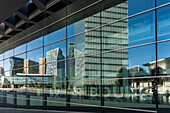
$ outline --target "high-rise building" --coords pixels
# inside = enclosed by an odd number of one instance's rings
[[[67,61],[67,67],[68,73],[69,75],[67,76],[72,77],[76,76],[75,75],[75,65],[74,52],[74,43],[69,43],[69,56],[66,58],[70,59],[69,58],[71,59]]]
[[[39,74],[43,74],[41,75],[45,74],[45,63],[46,59],[44,58],[40,58],[39,61]]]
[[[57,76],[65,76],[65,61],[61,61],[59,60],[64,60],[65,58],[62,53],[61,49],[60,48],[56,48],[56,49],[51,50],[46,53],[47,57],[46,55],[46,67],[47,65],[46,69],[46,73],[49,74]]]
[[[40,63],[33,61],[32,61],[28,59],[24,59],[24,73],[27,74],[37,74],[35,73],[39,72],[39,67],[35,66],[37,67],[32,68],[31,66],[33,65],[37,65]]]
[[[122,76],[119,74],[122,67],[127,69],[128,71],[128,51],[126,50],[121,51],[117,52],[113,52],[104,54],[100,54],[91,56],[85,56],[86,55],[103,52],[104,51],[109,51],[113,49],[128,47],[128,35],[127,31],[128,29],[128,25],[127,20],[124,20],[114,25],[110,25],[101,29],[97,29],[75,37],[74,40],[74,57],[84,56],[86,57],[84,57],[75,59],[75,78],[73,79],[81,79],[83,78],[84,80],[91,79],[99,79],[101,75],[100,68],[101,70],[101,60],[102,62],[102,75],[104,78],[121,77],[126,77],[128,76],[127,71],[123,73],[127,73]],[[122,17],[126,17],[128,14],[128,4],[129,3],[125,2],[113,7],[112,7],[106,10],[102,11],[102,17],[100,20],[100,13],[95,14],[89,17],[74,24],[74,30],[75,34],[80,32],[87,31],[91,29],[95,26],[102,25],[106,23]],[[100,86],[100,82],[101,81],[98,80],[94,81],[88,81],[86,82],[82,81],[81,84],[77,84],[77,87],[81,87],[83,88],[85,84],[89,87],[94,87],[94,86],[98,87]],[[109,82],[105,82],[104,80],[104,85],[113,85],[115,81]],[[101,33],[102,35],[102,40],[101,37]]]

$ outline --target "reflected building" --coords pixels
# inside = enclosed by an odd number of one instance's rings
[[[38,66],[34,66],[33,68],[29,66],[38,65],[39,65],[39,63],[34,61],[32,61],[28,59],[24,59],[24,73],[27,74],[35,74],[39,72],[39,67]]]
[[[0,76],[4,76],[4,68],[2,67],[0,67]]]
[[[39,74],[45,74],[45,65],[46,59],[44,58],[40,58],[39,61]]]
[[[113,25],[111,25],[102,28],[102,33],[101,33],[100,29],[97,29],[80,35],[75,37],[74,42],[74,57],[79,57],[81,58],[76,58],[75,61],[75,79],[85,80],[90,79],[100,79],[101,73],[101,61],[102,63],[102,75],[104,78],[123,77],[127,77],[128,75],[127,66],[128,68],[128,51],[126,50],[121,50],[121,51],[102,54],[87,56],[84,55],[87,55],[97,53],[99,53],[103,51],[107,51],[121,48],[128,47],[128,34],[127,32],[128,28],[128,24],[127,20],[125,20],[120,22]],[[125,2],[118,5],[119,6],[112,7],[104,11],[102,11],[102,17],[100,21],[100,14],[101,13],[98,13],[85,19],[80,21],[80,22],[74,24],[74,30],[75,34],[79,33],[80,32],[87,31],[91,29],[100,25],[100,22],[103,24],[110,22],[111,22],[116,18],[123,16],[127,17],[128,13],[128,4],[129,3]],[[92,87],[96,87],[96,88],[100,86],[100,80],[94,80],[92,81],[81,81],[81,83],[76,82],[77,85],[73,85],[82,88],[89,89]],[[115,81],[108,82],[103,80],[103,84],[107,87],[112,86],[112,88]],[[129,84],[124,81],[124,85],[128,85]],[[86,57],[81,57],[79,56],[84,56]],[[119,10],[116,8],[119,7]],[[124,74],[120,74],[120,72],[122,73]]]
[[[46,55],[46,64],[47,62],[46,67],[46,74],[49,74],[57,76],[65,76],[65,61],[59,61],[65,59],[64,55],[62,54],[62,50],[60,48],[56,48],[56,49],[51,50],[46,53],[47,57]]]
[[[10,64],[11,68],[10,66],[11,74],[9,75],[14,75],[18,73],[30,74],[45,73],[44,71],[45,69],[45,65],[44,61],[45,63],[45,58],[40,58],[40,63],[34,61],[26,59],[15,57],[11,57],[10,60]],[[34,66],[34,68],[33,68],[29,66],[33,66],[34,64]],[[35,66],[36,65],[38,65],[40,66],[38,67],[39,66]],[[18,69],[18,70],[14,70],[16,69]],[[22,68],[20,69],[17,68]],[[40,65],[39,64],[42,64]]]
[[[170,9],[169,0],[20,0],[20,4],[7,0],[1,0],[2,7],[0,21],[0,89],[0,105],[4,107],[14,107],[61,110],[61,109],[82,112],[86,111],[89,112],[103,113],[122,112],[133,112],[138,113],[139,111],[144,112],[169,112],[170,98],[170,56],[169,52],[170,48],[169,32],[170,22]],[[12,3],[14,7],[8,8]]]
[[[22,58],[15,57],[11,57],[10,60],[10,67],[11,65],[10,70],[12,70],[19,68],[24,68],[24,59]],[[13,75],[17,73],[24,73],[23,69],[18,70],[12,71],[11,72],[11,74],[9,75]]]
[[[153,85],[152,83],[154,79],[155,78],[150,77],[150,74],[148,73],[151,73],[151,76],[155,76],[156,74],[156,69],[155,71],[156,65],[156,61],[154,61],[147,63],[143,64],[143,66],[149,67],[150,72],[147,72],[143,70],[140,66],[136,66],[130,69],[129,69],[131,76],[133,75],[138,76],[136,75],[141,76],[149,76],[149,78],[141,79],[135,79],[131,81],[131,86],[134,88],[138,89],[139,91],[143,91],[141,90],[146,89],[150,95],[151,94],[153,93],[152,89]],[[170,78],[168,76],[170,72],[170,57],[166,58],[157,60],[158,72],[158,76],[165,76],[163,77],[157,78],[158,80],[158,93],[160,94],[166,95],[167,91],[168,89],[169,91],[170,83]],[[161,96],[161,98],[163,98],[162,95]],[[167,77],[167,78],[165,77],[166,75]]]
[[[159,74],[163,75],[167,75],[170,74],[170,57],[166,58],[157,60],[157,65],[159,68],[158,67],[159,71]],[[150,62],[142,65],[145,66],[146,66],[150,68],[150,72],[151,71],[155,70],[156,65],[156,61],[152,61],[154,62]]]
[[[75,59],[71,59],[67,61],[67,70],[69,75],[67,76],[71,77],[74,77],[75,75]],[[69,43],[69,53],[68,60],[70,58],[74,58],[74,43]]]
[[[141,76],[145,76],[150,74],[147,72],[145,71],[147,70],[145,70],[138,65],[136,66],[131,67],[128,71],[129,71],[128,75],[129,73],[129,76],[136,76],[134,77]]]

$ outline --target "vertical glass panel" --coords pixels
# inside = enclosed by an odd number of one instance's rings
[[[21,94],[23,93],[18,93],[17,96],[18,97],[17,100],[17,105],[18,107],[22,107],[22,108],[27,106],[27,101],[26,97],[27,99],[26,95],[23,94],[25,93]]]
[[[13,106],[14,102],[14,97],[13,93],[7,92],[7,93],[6,97],[7,95],[6,100],[8,108],[9,106]]]
[[[50,16],[49,19],[45,20],[47,19],[44,20],[44,25],[48,25],[52,22],[54,22],[56,23],[52,25],[47,27],[44,31],[44,54],[43,52],[44,58],[41,63],[41,69],[45,71],[41,72],[44,74],[43,82],[43,86],[42,87],[44,92],[43,99],[48,101],[45,103],[47,108],[52,109],[66,109],[66,64],[65,60],[66,56],[66,35],[67,37],[66,21],[65,17],[67,16],[66,10],[67,5],[68,5],[72,2],[65,0],[60,0],[57,6],[58,7],[49,8],[49,11],[56,11],[59,13],[55,13]]]
[[[65,104],[66,100],[66,60],[65,62],[66,54],[66,40],[63,40],[50,45],[44,47],[44,56],[46,60],[46,65],[44,79],[44,90],[49,96],[47,98],[47,105],[48,107],[53,106],[51,107],[58,106],[62,106],[64,107],[66,103]],[[51,102],[52,101],[54,102]]]
[[[159,43],[158,44],[158,49],[157,47],[158,53],[158,58],[157,63],[159,80],[158,78],[158,93],[159,99],[158,97],[159,101],[159,111],[162,112],[169,112],[170,106],[169,107],[170,103],[170,77],[169,79],[170,71],[170,52],[169,54],[170,46],[170,41],[165,42]]]
[[[65,80],[66,82],[66,77],[64,76],[59,75],[59,76],[54,75],[50,74],[44,76],[47,76],[51,78],[47,78],[47,77],[44,79],[45,81],[44,82],[45,90],[43,90],[47,93],[45,94],[48,94],[47,99],[47,105],[48,107],[52,107],[57,106],[62,107],[66,105],[66,84]],[[59,71],[60,68],[57,68],[54,70]],[[63,63],[63,64],[66,62],[60,62],[60,64]],[[45,79],[49,79],[49,81],[46,81],[46,80]],[[50,82],[51,81],[53,82]]]
[[[79,58],[71,59],[67,61],[67,65],[68,79],[69,79],[68,84],[68,91],[70,98],[70,102],[73,103],[77,103],[75,104],[71,104],[71,107],[79,107],[81,106],[82,110],[85,110],[85,108],[89,108],[91,104],[92,105],[100,105],[100,71],[100,57],[99,55],[95,55],[93,56],[83,57]],[[84,106],[78,105],[79,104],[84,104]]]
[[[149,76],[154,76],[151,72],[151,68],[149,64],[155,61],[155,45],[149,45],[145,46],[139,47],[134,48],[116,51],[111,52],[102,54],[102,72],[103,78],[102,83],[104,99],[105,106],[108,106],[124,108],[144,109],[156,111],[155,110],[155,104],[153,92],[151,90],[152,82],[152,78],[142,78],[144,77]]]
[[[39,62],[40,64],[42,57],[43,59],[43,48],[41,48],[31,51],[30,50],[27,54],[27,59],[24,60],[24,64],[25,62],[27,66],[28,67],[32,65],[39,65]]]
[[[26,91],[27,84],[27,80],[25,72],[26,72],[26,68],[22,67],[23,68],[20,68],[12,70],[12,76],[13,84],[14,92],[18,93],[16,92],[21,93],[22,96],[20,97],[26,97],[22,95],[25,95]],[[22,99],[18,99],[18,101],[22,101]],[[20,105],[22,104],[20,103],[16,103]],[[22,62],[24,62],[23,60]]]
[[[157,18],[158,22],[157,26],[158,24],[157,31],[158,37],[158,41],[161,40],[169,39],[170,35],[169,28],[170,30],[170,13],[169,9],[170,11],[170,6],[169,5],[164,7],[163,7],[157,10],[157,17],[158,19]]]
[[[129,16],[134,14],[139,13],[141,12],[152,8],[155,7],[155,0],[128,0],[128,14]]]
[[[34,40],[28,43],[27,44],[27,51],[37,48],[43,46],[43,37],[41,37],[39,38]]]
[[[24,68],[24,72],[25,70],[26,72],[25,74],[21,74],[20,77],[20,79],[25,79],[26,77],[26,85],[24,84],[22,89],[24,89],[26,86],[26,90],[29,96],[30,103],[29,103],[31,107],[40,108],[43,106],[43,101],[41,100],[45,99],[43,97],[43,84],[44,78],[43,80],[44,76],[43,73],[40,73],[40,65],[38,66],[32,66]]]
[[[159,74],[163,75],[162,74],[166,76],[168,76],[170,73],[169,61],[170,55],[169,51],[170,49],[170,42],[168,41],[169,42],[158,43],[158,50],[157,48],[158,52],[158,62],[157,60],[158,66],[161,68],[159,69],[163,69],[160,71],[163,71]]]
[[[21,53],[26,52],[26,44],[22,44],[24,45],[21,45],[15,48],[14,51],[14,55],[17,55]]]
[[[170,0],[157,0],[157,6],[165,4],[170,2]]]
[[[155,40],[155,18],[154,13],[155,15],[154,11],[150,11],[152,12],[148,12],[144,14],[133,17],[128,20],[128,24],[129,38],[129,46],[131,46],[147,43],[156,41]]]

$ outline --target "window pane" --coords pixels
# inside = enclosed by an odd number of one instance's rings
[[[158,59],[157,63],[158,67],[158,76],[160,76],[158,80],[158,90],[159,98],[159,102],[160,106],[159,104],[160,111],[168,112],[170,108],[169,106],[170,104],[170,97],[169,99],[170,93],[169,81],[170,69],[170,52],[169,54],[170,46],[170,41],[168,41],[166,42],[158,43]]]
[[[152,8],[155,7],[155,0],[128,0],[128,13],[129,17],[131,15],[137,14],[135,13],[140,13],[141,12]]]
[[[43,59],[43,48],[41,48],[31,51],[30,50],[27,54],[27,59],[24,60],[24,63],[25,61],[27,66],[35,65],[39,65],[39,64],[41,60],[42,57]]]
[[[151,71],[151,65],[150,67],[149,63],[155,61],[155,45],[149,45],[145,46],[133,48],[110,52],[101,54],[102,56],[102,68],[103,82],[102,80],[104,97],[105,102],[105,106],[121,107],[139,109],[145,109],[156,110],[155,105],[154,97],[153,93],[151,89],[152,83],[152,78],[148,79],[143,77],[147,77],[154,76]],[[141,108],[139,107],[142,106]]]
[[[157,13],[158,21],[158,25],[157,23],[158,27],[157,29],[158,31],[158,40],[162,40],[169,39],[170,35],[169,28],[170,30],[170,14],[169,9],[170,11],[170,6],[165,6],[167,7],[163,7],[159,9],[158,9]]]
[[[21,45],[15,48],[14,51],[14,55],[17,55],[21,53],[26,52],[26,44],[22,44],[24,45]]]
[[[129,46],[131,46],[147,43],[156,41],[155,40],[155,20],[154,11],[150,11],[152,12],[148,12],[144,14],[133,17],[128,20],[128,24],[129,38]]]
[[[13,51],[14,53],[13,49],[9,50],[4,53],[4,59],[8,58],[12,56],[13,56]]]
[[[28,43],[27,44],[27,51],[37,48],[43,46],[43,37],[41,37],[39,38],[34,40]]]
[[[170,2],[170,0],[157,0],[157,6],[165,4]]]

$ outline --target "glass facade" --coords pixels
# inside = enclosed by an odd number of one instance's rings
[[[5,46],[0,49],[0,106],[11,107],[59,110],[65,110],[108,113],[119,112],[127,113],[150,112],[168,113],[170,106],[170,57],[169,53],[170,45],[169,39],[170,33],[170,0],[69,0],[63,0],[64,7],[31,27],[27,28],[30,23],[26,23],[26,29],[19,34],[12,37],[15,40],[11,43],[7,42]]]

